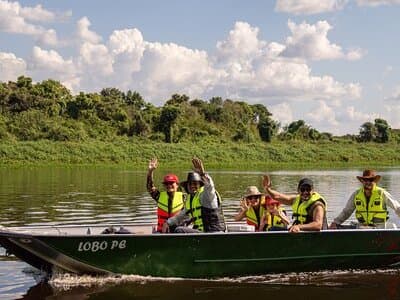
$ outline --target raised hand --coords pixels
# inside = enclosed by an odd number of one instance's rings
[[[263,175],[262,186],[263,184],[264,189],[271,187],[271,185],[272,183],[270,178],[269,175]]]
[[[248,211],[249,207],[248,203],[247,203],[246,199],[242,199],[240,202],[240,207],[243,212],[244,212]]]
[[[197,172],[198,173],[202,176],[205,174],[205,171],[203,163],[200,158],[194,157],[192,160],[193,167],[193,171]]]
[[[152,158],[149,162],[149,167],[148,165],[149,170],[155,170],[158,166],[158,162],[157,158]]]

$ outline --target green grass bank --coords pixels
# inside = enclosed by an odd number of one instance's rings
[[[276,141],[269,143],[239,143],[218,141],[211,141],[200,143],[184,143],[168,144],[160,142],[152,142],[148,140],[139,140],[119,139],[112,142],[91,141],[87,142],[55,142],[46,140],[25,142],[5,141],[0,143],[1,166],[48,165],[128,165],[140,168],[146,167],[149,159],[155,156],[159,158],[163,166],[168,167],[182,166],[182,162],[190,162],[191,157],[195,155],[203,159],[208,168],[228,169],[259,170],[271,169],[322,168],[372,167],[400,166],[400,144],[396,143],[379,144],[375,143],[359,143],[348,141],[335,141],[318,142],[290,141],[286,142]]]

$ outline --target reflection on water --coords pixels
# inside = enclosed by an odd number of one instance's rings
[[[70,168],[52,167],[35,168],[0,169],[0,225],[7,226],[50,224],[117,223],[155,223],[156,204],[146,193],[145,184],[146,169],[140,171],[103,167],[74,167]],[[15,299],[24,294],[24,299],[39,299],[47,296],[51,299],[101,299],[117,298],[124,299],[162,299],[189,297],[195,299],[233,299],[259,297],[299,298],[310,299],[316,298],[329,299],[399,299],[399,274],[395,273],[330,273],[308,274],[280,275],[276,277],[255,277],[248,279],[218,281],[148,280],[121,280],[91,287],[73,286],[66,291],[55,286],[55,282],[51,285],[41,283],[37,285],[29,272],[21,272],[28,266],[24,263],[8,258],[2,258],[0,262],[0,299]],[[282,192],[295,192],[299,178],[307,176],[314,180],[316,189],[328,202],[328,219],[329,223],[340,212],[348,197],[359,185],[356,176],[362,173],[362,169],[354,170],[294,171],[276,171],[271,173],[273,187]],[[223,207],[226,218],[231,221],[239,208],[239,200],[247,185],[256,185],[260,187],[262,172],[256,172],[211,170],[211,174],[223,199]],[[390,191],[395,198],[400,200],[400,168],[379,170],[382,177],[380,185]],[[186,177],[186,170],[157,170],[155,180],[161,188],[162,175],[167,172],[175,172],[181,179]],[[390,211],[390,220],[399,225],[400,219]],[[4,251],[0,250],[0,256],[4,256]]]
[[[328,300],[381,299],[393,300],[400,298],[400,282],[399,271],[393,270],[379,271],[351,271],[330,273],[324,272],[305,274],[286,274],[229,279],[211,280],[194,280],[160,279],[132,276],[123,276],[115,279],[63,278],[47,284],[41,283],[30,288],[22,299],[35,299],[39,296],[49,299],[164,299],[188,299],[229,300],[254,298],[259,299],[324,299]]]

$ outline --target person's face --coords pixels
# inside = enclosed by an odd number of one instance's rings
[[[200,188],[201,187],[201,183],[198,181],[190,181],[188,184],[189,193],[193,193],[193,194],[197,192]]]
[[[259,204],[260,196],[248,196],[250,197],[246,197],[246,200],[247,204],[253,207],[257,207]]]
[[[362,179],[362,183],[364,188],[364,190],[372,190],[372,189],[374,185],[374,178],[364,178],[366,179]]]
[[[278,205],[276,204],[271,204],[267,205],[267,207],[268,211],[275,211],[278,207]]]
[[[170,193],[175,192],[178,190],[178,184],[175,182],[165,182],[164,185],[166,191]]]
[[[308,200],[311,196],[313,190],[311,186],[307,185],[302,185],[299,189],[300,197],[302,201]]]

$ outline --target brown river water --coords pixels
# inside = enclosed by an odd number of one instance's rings
[[[147,277],[127,276],[96,278],[84,276],[78,277],[67,274],[54,276],[47,284],[40,280],[42,275],[26,264],[12,257],[5,256],[5,250],[0,247],[0,299],[209,299],[242,299],[261,298],[296,299],[400,299],[400,270],[348,270],[329,272],[279,274],[237,278],[223,278],[216,280],[185,280],[177,278],[164,279]],[[147,194],[145,186],[146,170],[112,167],[34,167],[8,168],[2,167],[0,171],[1,184],[0,189],[0,225],[5,226],[42,225],[46,224],[155,223],[155,203]],[[344,169],[340,170],[312,170],[278,171],[270,172],[274,188],[283,192],[294,192],[299,178],[308,177],[314,180],[316,190],[328,200],[328,222],[332,221],[344,205],[348,197],[359,185],[356,175],[361,173],[362,169]],[[227,220],[232,220],[239,207],[239,200],[247,185],[260,185],[263,172],[209,170],[223,199],[223,209]],[[378,170],[382,178],[380,185],[388,190],[396,199],[400,200],[400,167]],[[156,170],[155,181],[159,183],[166,172],[175,172],[183,182],[188,169],[184,170]],[[390,210],[390,221],[400,227],[400,219]]]

